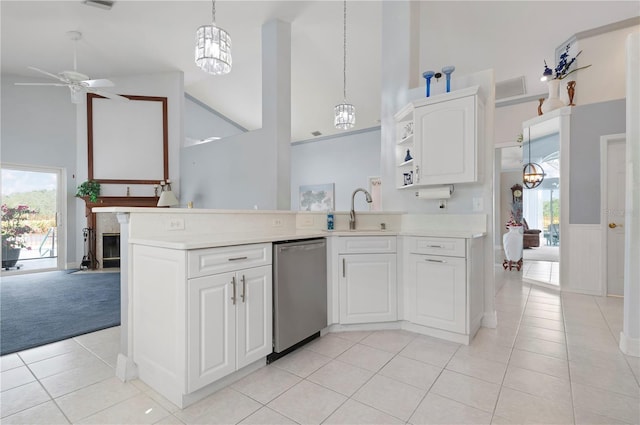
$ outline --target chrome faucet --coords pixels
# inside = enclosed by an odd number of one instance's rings
[[[370,193],[366,190],[362,188],[358,188],[352,193],[351,206],[349,224],[349,229],[351,230],[355,230],[356,226],[356,215],[354,207],[354,200],[356,193],[360,191],[364,193],[366,197],[366,202],[371,204],[372,200]]]

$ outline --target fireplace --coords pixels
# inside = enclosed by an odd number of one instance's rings
[[[120,268],[120,233],[102,233],[102,268]]]

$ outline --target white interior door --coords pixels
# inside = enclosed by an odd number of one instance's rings
[[[625,139],[622,137],[608,141],[607,148],[606,199],[606,209],[605,207],[607,242],[607,295],[623,296],[624,292],[624,229],[625,207]]]

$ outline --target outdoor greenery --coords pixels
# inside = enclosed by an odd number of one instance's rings
[[[51,227],[55,227],[56,223],[56,190],[37,190],[39,191],[21,192],[2,196],[2,203],[9,208],[16,208],[21,205],[28,205],[31,210],[35,211],[29,215],[25,222],[31,229],[31,233],[45,233]],[[3,214],[3,229],[5,219]]]
[[[551,201],[543,201],[543,219],[544,227],[548,228],[549,224],[551,224],[551,216],[553,217],[553,223],[560,223],[560,203],[559,199],[554,199]]]
[[[2,248],[23,248],[32,249],[26,243],[25,236],[33,232],[33,230],[26,222],[27,218],[32,214],[37,214],[36,210],[31,209],[26,205],[19,205],[15,207],[10,207],[3,203],[1,207],[2,217]]]

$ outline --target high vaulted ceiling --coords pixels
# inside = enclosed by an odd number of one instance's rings
[[[279,0],[225,0],[216,2],[217,24],[229,32],[233,43],[233,70],[226,76],[212,76],[204,73],[194,64],[194,42],[196,29],[211,22],[211,1],[118,0],[110,11],[84,5],[81,0],[61,1],[0,0],[1,72],[35,78],[42,76],[26,67],[33,66],[55,73],[73,68],[73,44],[65,34],[73,29],[84,33],[78,45],[78,70],[92,78],[111,78],[172,71],[183,71],[186,92],[250,131],[261,127],[261,28],[264,23],[275,18],[291,23],[292,57],[292,141],[314,138],[310,132],[318,130],[324,135],[342,133],[333,127],[333,106],[343,101],[343,43],[342,36],[343,2],[334,0],[301,1]],[[525,75],[529,92],[538,93],[544,88],[538,80],[543,58],[552,59],[554,49],[575,33],[636,16],[640,13],[639,1],[445,1],[435,2],[419,1],[419,59],[415,67],[427,69],[456,64],[456,76],[494,67],[497,81]],[[347,100],[357,107],[357,130],[379,125],[380,109],[382,1],[348,0]],[[23,90],[63,90],[58,87],[24,87]]]

